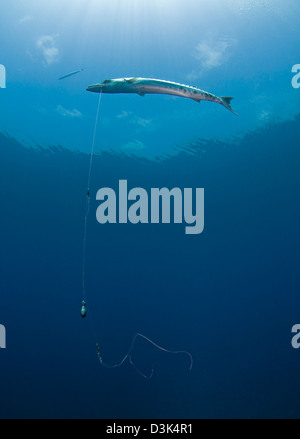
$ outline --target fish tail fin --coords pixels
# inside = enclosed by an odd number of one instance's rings
[[[237,113],[233,111],[232,107],[231,106],[231,101],[233,98],[234,97],[222,96],[221,95],[222,104],[233,113],[237,115]]]

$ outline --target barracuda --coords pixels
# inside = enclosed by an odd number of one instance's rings
[[[232,109],[230,103],[233,98],[231,97],[223,96],[219,97],[197,88],[169,81],[146,78],[120,78],[118,79],[109,79],[97,84],[88,87],[87,91],[98,93],[135,93],[141,96],[148,94],[165,94],[189,98],[197,102],[201,102],[203,100],[215,102],[221,104],[233,113],[236,114]]]

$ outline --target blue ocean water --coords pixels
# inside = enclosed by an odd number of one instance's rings
[[[88,8],[75,0],[71,13],[67,2],[20,2],[17,9],[1,7],[1,35],[6,35],[0,60],[7,70],[6,89],[0,89],[0,195],[1,199],[0,238],[1,295],[0,322],[7,330],[7,348],[0,350],[0,418],[172,418],[299,418],[298,396],[300,389],[298,369],[300,351],[291,347],[292,325],[299,323],[299,138],[300,134],[299,91],[291,87],[291,67],[299,61],[296,19],[300,9],[295,1],[245,1],[215,2],[175,1],[167,7],[156,2],[119,2],[104,9],[91,0]],[[99,224],[96,220],[96,191],[102,187],[117,189],[119,180],[127,180],[129,188],[142,187],[150,193],[151,187],[205,188],[205,229],[200,235],[185,235],[183,224]],[[109,77],[138,76],[142,76],[188,82],[219,95],[234,95],[233,107],[239,114],[239,118],[217,104],[160,96],[103,96],[95,144],[91,188],[91,206],[87,232],[86,290],[89,312],[85,320],[81,319],[83,231],[89,160],[98,97],[84,92],[87,86]],[[137,342],[132,356],[137,367],[148,374],[154,365],[152,380],[141,377],[127,361],[121,368],[105,369],[98,361],[95,343],[95,334],[105,362],[118,362],[124,357],[137,331],[169,350],[188,350],[195,360],[191,372],[187,356],[164,353],[142,341]],[[85,71],[58,83],[57,78],[79,67]],[[207,17],[214,17],[214,32]]]

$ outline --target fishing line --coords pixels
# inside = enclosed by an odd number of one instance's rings
[[[95,145],[96,136],[101,102],[102,92],[100,92],[96,116],[89,162],[88,180],[86,196],[85,216],[84,221],[83,251],[82,264],[83,262],[82,271],[82,301],[81,316],[85,317],[89,311],[91,328],[96,342],[97,356],[102,366],[109,368],[113,368],[120,367],[127,359],[137,372],[145,378],[152,378],[154,370],[152,365],[151,374],[147,375],[145,374],[137,368],[132,359],[132,352],[134,348],[136,340],[139,337],[145,340],[161,351],[172,354],[184,354],[190,357],[190,365],[189,369],[191,370],[193,365],[193,359],[190,353],[186,351],[172,351],[164,348],[153,342],[152,340],[140,333],[136,333],[132,339],[131,345],[127,353],[120,362],[111,364],[104,362],[101,356],[100,349],[97,339],[95,328],[93,322],[91,313],[86,303],[87,301],[85,278],[86,278],[86,258],[87,236],[87,228],[90,209],[90,188]]]
[[[172,354],[185,354],[189,357],[190,361],[190,365],[189,369],[191,370],[193,365],[193,358],[189,352],[182,350],[178,351],[174,351],[166,349],[160,346],[147,337],[140,333],[136,333],[132,340],[132,342],[129,350],[122,360],[118,363],[113,364],[105,363],[103,361],[100,352],[100,348],[97,342],[96,345],[98,358],[100,362],[104,367],[111,368],[120,367],[126,360],[128,358],[130,363],[136,370],[140,374],[145,378],[152,378],[154,372],[153,365],[152,367],[151,374],[147,375],[140,371],[133,362],[131,356],[135,344],[136,338],[140,337],[144,339],[158,349],[165,352]]]
[[[83,256],[82,261],[83,259],[82,276],[82,294],[83,298],[82,303],[86,302],[85,274],[86,262],[86,254],[87,232],[87,226],[90,208],[90,188],[92,168],[94,153],[96,135],[100,108],[102,93],[100,93],[96,115],[92,144],[90,155],[88,178],[86,197],[85,215],[84,224],[83,250]]]

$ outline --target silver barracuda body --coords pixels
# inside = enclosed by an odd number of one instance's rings
[[[229,109],[232,113],[236,114],[232,109],[230,103],[233,98],[223,96],[219,97],[197,88],[173,82],[148,78],[120,78],[118,79],[112,79],[106,80],[101,83],[89,86],[86,91],[101,93],[135,93],[141,96],[148,94],[165,94],[189,98],[197,102],[201,102],[201,99],[218,103]]]

